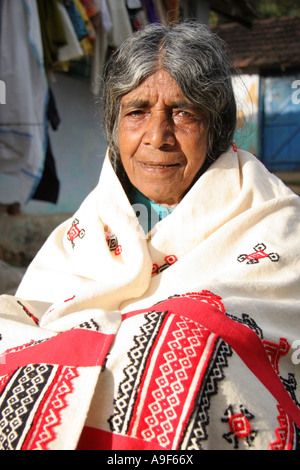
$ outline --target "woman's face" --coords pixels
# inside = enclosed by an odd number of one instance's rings
[[[179,203],[186,191],[190,186],[205,160],[207,147],[207,132],[205,120],[201,114],[185,97],[176,81],[165,70],[160,70],[146,79],[136,88],[124,96],[121,101],[119,128],[119,147],[122,163],[131,183],[148,198],[157,203],[170,205]]]

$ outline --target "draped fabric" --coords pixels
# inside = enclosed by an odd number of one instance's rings
[[[1,15],[0,68],[1,78],[6,86],[6,104],[1,106],[0,125],[0,203],[7,204],[18,202],[22,204],[26,203],[30,198],[37,185],[42,174],[47,142],[47,121],[46,116],[48,100],[48,86],[43,63],[43,50],[37,5],[34,0],[25,0],[14,2],[5,0],[2,4]]]
[[[0,349],[0,413],[4,418],[0,423],[0,444],[3,448],[96,449],[299,449],[300,410],[299,333],[299,228],[300,200],[253,156],[234,147],[209,167],[170,214],[156,223],[150,233],[145,233],[137,219],[143,207],[132,206],[106,157],[98,185],[72,217],[55,230],[30,266],[15,296],[0,297]],[[25,412],[21,412],[20,386],[27,398]]]

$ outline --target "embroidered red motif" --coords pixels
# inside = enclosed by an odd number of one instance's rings
[[[261,243],[257,244],[254,248],[255,252],[254,252],[250,254],[242,254],[238,256],[237,260],[240,262],[247,260],[247,264],[254,264],[258,263],[260,259],[269,258],[271,261],[276,262],[279,260],[279,255],[276,253],[269,253],[269,254],[265,252],[266,248],[265,244]]]
[[[263,340],[263,343],[268,356],[273,367],[277,374],[279,375],[279,361],[281,357],[281,356],[285,356],[288,352],[290,348],[290,346],[288,342],[285,338],[280,338],[279,346],[278,344]]]
[[[117,246],[114,252],[115,254],[115,256],[117,256],[121,254],[122,252],[122,247],[121,245],[117,245]]]
[[[220,419],[223,422],[227,422],[229,425],[230,432],[222,435],[224,439],[231,444],[233,443],[235,449],[238,449],[240,440],[243,439],[248,445],[250,447],[257,434],[257,431],[252,429],[250,422],[254,417],[243,405],[240,405],[240,413],[234,413],[233,405],[229,405],[224,414],[224,417]]]
[[[24,306],[26,305],[24,305],[18,300],[17,302],[22,308],[25,313],[37,324],[39,324],[39,320]]]
[[[279,414],[277,418],[279,425],[275,430],[276,441],[270,443],[270,450],[291,450],[292,448],[294,433],[293,423],[291,419],[284,411],[280,405],[277,405],[277,407]],[[290,349],[290,346],[288,342],[285,338],[280,338],[279,343],[278,344],[264,340],[263,341],[264,346],[273,368],[279,376],[279,363],[280,359],[288,353]]]
[[[179,260],[178,259],[175,255],[169,255],[164,258],[165,263],[164,264],[160,266],[156,263],[155,262],[152,266],[152,276],[160,273]]]
[[[77,296],[73,295],[72,297],[64,300],[65,303],[70,301],[75,300],[73,299]]]
[[[232,433],[239,438],[244,438],[248,436],[249,436],[251,430],[251,426],[249,421],[247,417],[240,413],[241,414],[236,414],[231,416],[229,419],[229,425],[231,432]]]
[[[222,302],[222,298],[219,296],[207,290],[203,290],[200,292],[193,292],[187,293],[182,295],[182,297],[189,297],[195,299],[195,300],[204,301],[210,305],[212,305],[216,307],[223,313],[225,313],[225,308]]]
[[[78,227],[79,221],[78,219],[74,219],[71,227],[67,233],[67,238],[72,244],[72,248],[76,247],[75,246],[74,240],[78,237],[81,239],[85,236],[85,230],[83,229],[79,229]]]
[[[119,243],[118,245],[118,239],[116,235],[112,233],[108,226],[107,225],[104,227],[105,237],[106,241],[111,252],[114,252],[115,256],[117,256],[121,254],[122,252],[122,247]]]
[[[279,427],[275,429],[276,438],[278,439],[270,444],[270,450],[292,450],[293,438],[294,436],[293,423],[291,419],[278,404],[277,406],[279,412],[279,416],[277,418],[279,423]]]

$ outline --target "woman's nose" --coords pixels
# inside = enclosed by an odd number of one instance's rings
[[[165,147],[171,147],[175,145],[176,141],[174,130],[174,126],[172,118],[164,112],[155,112],[150,115],[147,123],[146,128],[143,139],[144,144],[148,144],[157,149]]]

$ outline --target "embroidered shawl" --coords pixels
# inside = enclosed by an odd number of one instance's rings
[[[23,449],[143,449],[167,450],[226,449],[297,449],[300,445],[300,310],[299,259],[300,199],[272,174],[253,156],[234,147],[221,156],[201,177],[171,214],[156,224],[148,235],[142,230],[136,214],[144,208],[131,206],[111,166],[107,155],[98,185],[73,216],[54,231],[31,264],[15,296],[0,297],[0,448]]]

